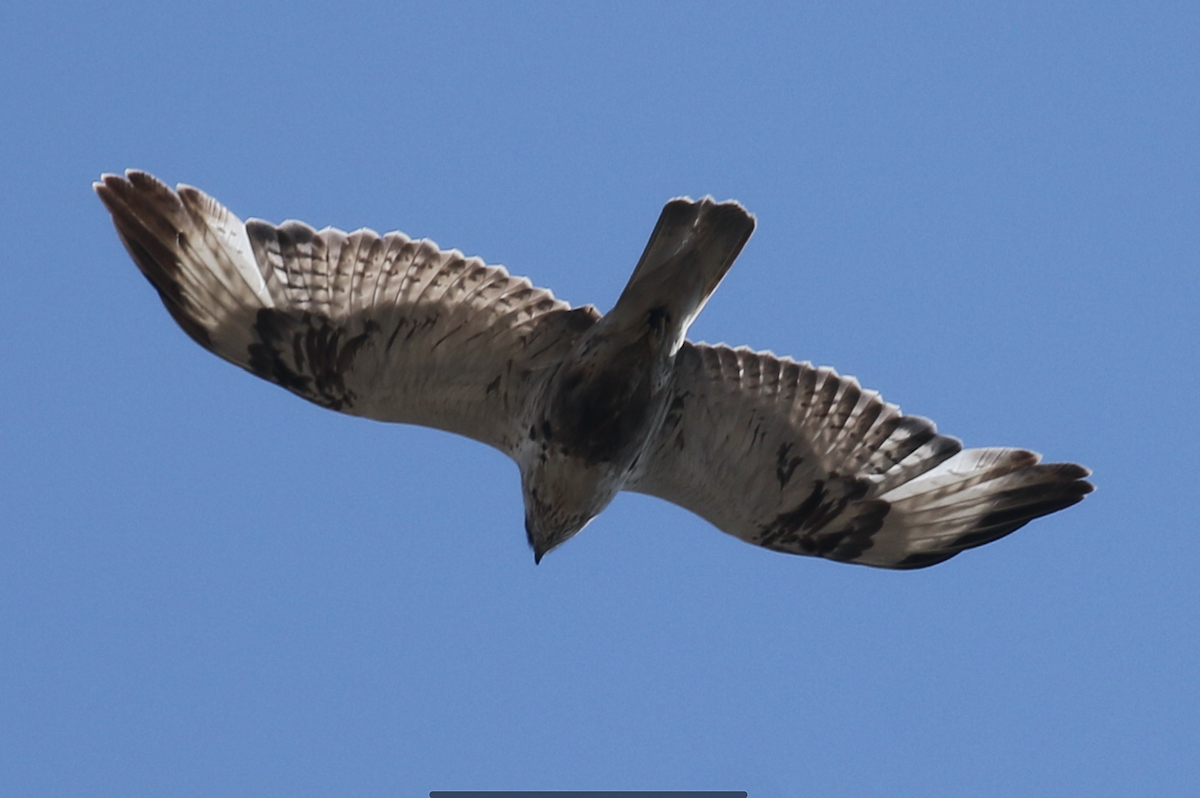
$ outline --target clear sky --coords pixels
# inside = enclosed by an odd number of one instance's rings
[[[0,205],[7,231],[0,305],[0,795],[399,796],[449,789],[739,789],[765,796],[1190,795],[1200,780],[1200,530],[1195,519],[1200,276],[1200,7],[1193,3],[751,4],[267,4],[256,2],[13,4],[0,27]],[[1097,492],[1080,505],[930,570],[896,573],[770,553],[722,534],[684,509],[629,494],[536,568],[525,541],[517,468],[485,445],[428,430],[375,423],[322,411],[209,355],[176,328],[125,253],[89,183],[130,166],[203,188],[242,216],[407,232],[502,264],[573,303],[612,306],[666,199],[682,194],[740,199],[758,218],[758,230],[691,334],[832,365],[971,445],[1019,445],[1094,468]]]

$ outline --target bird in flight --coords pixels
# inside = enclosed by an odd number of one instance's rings
[[[509,455],[520,467],[527,537],[536,561],[584,528],[622,489],[657,496],[694,512],[728,534],[775,551],[893,569],[924,568],[1009,534],[1031,520],[1075,504],[1093,489],[1082,465],[1040,462],[1040,455],[1020,448],[965,448],[926,419],[909,415],[834,370],[770,353],[687,341],[686,332],[756,227],[754,218],[739,203],[677,198],[666,204],[637,266],[613,309],[603,316],[592,306],[573,307],[499,266],[396,232],[317,230],[296,220],[276,226],[254,218],[245,223],[212,198],[185,184],[173,190],[149,174],[131,170],[93,184],[129,253],[180,328],[207,350],[322,407],[382,421],[425,425],[474,438]]]

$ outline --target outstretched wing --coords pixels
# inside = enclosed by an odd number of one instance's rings
[[[745,349],[686,343],[677,355],[673,399],[660,432],[644,452],[626,489],[662,498],[691,510],[731,535],[774,550],[889,568],[917,568],[940,562],[963,550],[1003,537],[1034,518],[1074,505],[1092,490],[1086,468],[1071,464],[1039,464],[1039,455],[1021,449],[962,449],[958,440],[938,434],[932,421],[902,414],[899,408],[832,370]]]
[[[599,315],[591,306],[575,309],[499,267],[396,233],[319,231],[294,220],[277,227],[258,220],[242,221],[201,191],[182,185],[175,191],[148,174],[130,170],[125,177],[106,175],[95,186],[132,258],[157,291],[170,314],[195,341],[220,356],[323,407],[378,420],[419,424],[469,436],[511,454],[523,428],[529,398],[582,332],[594,324]]]

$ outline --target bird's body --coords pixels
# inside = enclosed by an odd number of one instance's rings
[[[185,185],[174,191],[145,173],[129,171],[125,178],[107,174],[96,187],[133,259],[157,290],[171,315],[194,340],[217,354],[324,407],[384,421],[423,424],[475,438],[511,455],[521,470],[528,540],[537,558],[577,533],[623,489],[656,495],[695,511],[732,535],[774,550],[897,569],[930,565],[1009,533],[1032,519],[1076,503],[1091,489],[1085,468],[1071,464],[1039,464],[1038,456],[1022,449],[962,449],[957,440],[939,435],[931,422],[908,415],[831,370],[748,350],[689,343],[685,333],[754,230],[754,220],[737,202],[669,201],[629,282],[612,311],[603,317],[591,306],[572,308],[500,268],[393,233],[318,231],[300,223],[242,222],[217,202]]]

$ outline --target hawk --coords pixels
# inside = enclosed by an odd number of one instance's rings
[[[174,190],[147,173],[131,170],[93,184],[127,250],[178,325],[197,343],[233,363],[322,407],[382,421],[425,425],[479,440],[509,455],[520,467],[527,538],[536,560],[580,531],[623,490],[656,496],[694,512],[728,534],[775,551],[893,569],[924,568],[1009,534],[1031,520],[1078,503],[1093,488],[1082,465],[1040,462],[1039,454],[1018,448],[962,449],[960,442],[833,370],[765,352],[687,341],[686,332],[753,232],[756,220],[736,201],[674,199],[667,203],[615,308],[603,316],[592,306],[573,307],[501,268],[398,232],[316,230],[300,222],[244,222],[198,189],[181,184]]]

